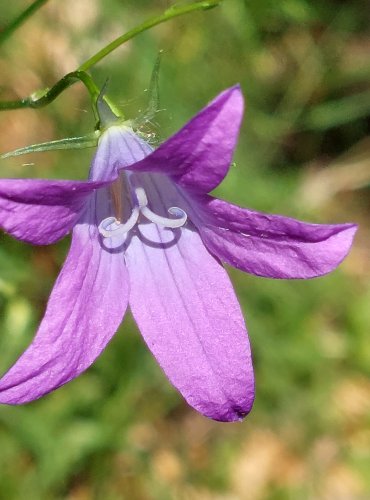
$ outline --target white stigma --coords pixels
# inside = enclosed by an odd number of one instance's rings
[[[140,187],[135,189],[135,193],[137,198],[142,215],[152,222],[159,225],[170,228],[177,228],[181,227],[186,223],[187,219],[187,215],[185,211],[180,208],[176,207],[169,207],[168,212],[176,217],[173,219],[164,217],[156,214],[147,207],[148,202],[146,194],[143,188]]]
[[[135,207],[126,223],[122,224],[114,217],[109,217],[105,219],[99,224],[98,229],[100,233],[104,238],[115,237],[121,236],[129,232],[136,224],[140,214],[140,211],[138,207]]]
[[[168,228],[180,228],[187,222],[187,215],[185,211],[178,207],[169,207],[168,212],[175,217],[173,218],[167,218],[154,213],[153,211],[148,208],[148,200],[144,188],[139,187],[135,189],[135,193],[138,205],[134,207],[130,216],[126,223],[122,224],[114,217],[109,217],[105,219],[99,224],[98,229],[101,235],[105,238],[116,237],[121,236],[129,232],[137,223],[140,213],[148,220],[158,225]]]
[[[147,219],[156,224],[161,225],[168,228],[177,228],[181,227],[186,223],[187,219],[187,215],[185,211],[180,208],[176,207],[170,207],[168,210],[169,213],[176,216],[174,219],[160,216],[151,211],[147,206],[141,209],[142,216],[143,214]]]

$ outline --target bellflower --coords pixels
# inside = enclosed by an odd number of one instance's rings
[[[243,113],[243,97],[237,85],[223,92],[174,135],[154,150],[125,123],[114,124],[102,133],[88,181],[0,179],[0,224],[6,232],[23,241],[38,245],[52,244],[72,230],[71,249],[49,299],[44,317],[32,343],[0,381],[0,402],[8,404],[28,403],[63,385],[88,368],[104,349],[118,328],[128,305],[149,348],[170,380],[191,406],[210,418],[223,421],[241,420],[250,410],[254,399],[254,381],[250,347],[241,310],[222,262],[256,275],[274,278],[313,278],[330,272],[342,261],[349,251],[356,228],[353,224],[328,225],[310,224],[282,216],[259,213],[212,197],[208,193],[220,184],[229,169]]]

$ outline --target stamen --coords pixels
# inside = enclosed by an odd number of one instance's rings
[[[110,185],[110,190],[114,209],[114,213],[115,217],[120,221],[123,215],[123,198],[122,194],[123,182],[121,178],[121,176],[119,176],[117,180]]]
[[[122,224],[114,217],[109,217],[105,219],[99,224],[98,229],[101,235],[105,238],[122,236],[132,229],[136,224],[140,214],[140,211],[138,207],[134,207],[130,216],[126,223]],[[115,226],[113,228],[109,226]]]

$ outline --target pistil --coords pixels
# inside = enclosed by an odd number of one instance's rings
[[[112,198],[115,216],[106,218],[99,224],[98,229],[101,235],[105,238],[116,237],[121,236],[127,233],[137,224],[140,214],[151,222],[164,227],[173,229],[182,227],[187,222],[187,215],[185,211],[178,207],[171,207],[167,210],[175,218],[169,218],[161,216],[153,212],[148,206],[148,201],[146,193],[143,187],[138,187],[134,189],[134,206],[130,216],[125,223],[121,223],[123,211],[123,196],[122,189],[125,185],[122,179],[118,179],[111,187]]]

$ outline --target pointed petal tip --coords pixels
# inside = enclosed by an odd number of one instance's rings
[[[350,229],[352,233],[352,237],[354,236],[357,231],[359,227],[359,225],[355,223],[348,223],[343,225],[348,227],[347,228],[349,231]]]
[[[327,271],[322,274],[327,274],[339,266],[348,255],[351,249],[355,235],[359,227],[356,223],[347,223],[339,226],[339,230],[337,234],[338,242],[338,246],[337,259],[333,258],[332,265]]]
[[[358,224],[353,223],[343,224],[343,231],[347,233],[347,236],[349,247],[352,245],[354,237],[356,233],[359,228]]]
[[[255,398],[255,388],[254,375],[252,366],[249,366],[247,378],[243,377],[244,382],[238,383],[230,392],[231,385],[220,387],[219,397],[215,396],[211,397],[205,393],[194,394],[190,396],[182,394],[189,405],[204,416],[213,420],[220,422],[241,422],[252,410]]]
[[[216,421],[228,423],[239,422],[243,421],[251,411],[254,403],[255,394],[254,389],[246,396],[245,400],[240,402],[232,401],[228,404],[213,404],[209,402],[201,408],[199,405],[192,405],[194,408],[208,418]]]
[[[239,83],[234,85],[223,90],[214,97],[205,108],[202,109],[194,118],[208,111],[213,109],[218,111],[218,113],[222,113],[226,112],[228,114],[228,118],[230,118],[229,113],[232,113],[233,117],[233,121],[239,121],[239,126],[244,110],[244,98],[240,84]]]
[[[241,83],[237,83],[233,85],[224,90],[224,93],[238,93],[242,95]]]
[[[332,254],[332,259],[327,261],[332,263],[332,268],[326,272],[329,272],[337,267],[348,255],[352,247],[355,235],[358,229],[358,225],[353,223],[347,223],[343,224],[339,224],[335,226],[336,230],[331,236],[328,240],[332,242],[331,252]]]
[[[326,247],[323,248],[322,260],[316,263],[304,279],[310,279],[327,275],[332,272],[343,262],[350,252],[353,243],[354,237],[358,229],[358,225],[353,223],[349,223],[345,224],[340,224],[336,225],[336,231],[325,241]],[[317,249],[317,253],[319,253],[319,249]]]
[[[246,404],[244,406],[231,408],[229,412],[227,413],[226,418],[216,419],[222,422],[228,423],[232,423],[241,422],[248,416],[252,409],[254,401],[254,393],[250,400],[248,400]]]
[[[216,99],[222,97],[226,98],[226,100],[235,100],[234,105],[235,105],[239,106],[243,111],[244,105],[244,98],[240,84],[238,83],[226,89],[222,92],[216,98]]]
[[[242,100],[244,103],[244,97],[240,82],[238,83],[236,84],[230,88],[230,89],[234,95],[238,95]]]

